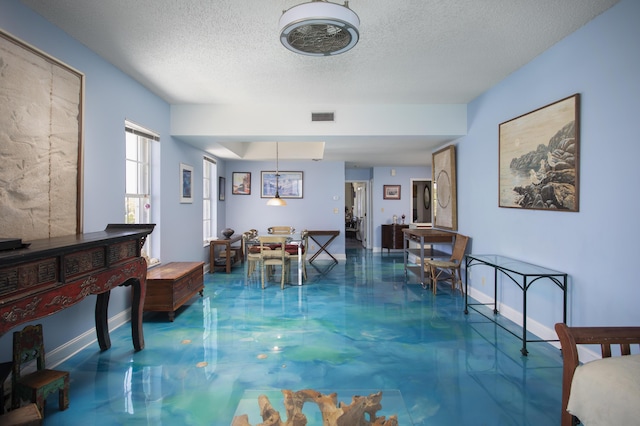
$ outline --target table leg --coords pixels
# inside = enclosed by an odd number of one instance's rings
[[[312,262],[320,253],[324,251],[325,252],[332,258],[335,263],[338,263],[338,260],[328,251],[328,247],[331,242],[337,237],[337,235],[333,235],[323,244],[322,244],[313,237],[315,236],[310,235],[309,237],[315,242],[319,245],[319,249],[309,260],[309,262]]]

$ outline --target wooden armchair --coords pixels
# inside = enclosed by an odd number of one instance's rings
[[[65,371],[51,370],[45,368],[45,355],[42,328],[41,324],[27,326],[21,331],[13,332],[13,360],[12,383],[12,408],[20,408],[21,400],[25,399],[36,404],[40,412],[44,415],[44,407],[47,396],[57,391],[59,395],[59,409],[64,410],[68,408],[69,404],[68,394],[69,390],[69,373]],[[21,374],[21,365],[36,360],[37,371],[25,375]]]
[[[577,418],[567,411],[575,372],[579,364],[578,345],[600,345],[603,359],[612,357],[612,345],[618,345],[620,355],[630,355],[632,344],[640,344],[640,327],[569,327],[563,323],[556,323],[555,328],[558,335],[562,349],[563,361],[562,395],[561,426],[572,426],[577,424]],[[603,400],[597,400],[593,404],[602,404]],[[617,387],[618,383],[612,383],[613,388]],[[611,406],[607,405],[606,410],[612,410]],[[606,424],[619,424],[612,420],[614,422]]]

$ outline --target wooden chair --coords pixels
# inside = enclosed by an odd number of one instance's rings
[[[602,358],[610,358],[612,354],[612,345],[618,345],[620,356],[631,355],[631,345],[640,344],[640,327],[609,326],[605,327],[570,327],[563,323],[556,323],[555,329],[560,341],[562,352],[563,361],[561,426],[572,426],[578,423],[578,419],[567,411],[573,379],[576,369],[580,363],[579,358],[578,345],[600,345]],[[594,401],[594,404],[603,404],[603,401]],[[606,410],[612,408],[608,406],[602,408]]]
[[[257,232],[248,231],[243,233],[242,238],[242,249],[245,254],[244,255],[245,260],[247,263],[247,278],[252,275],[261,259],[259,246],[257,246],[252,243],[248,243],[253,240],[257,237]]]
[[[274,266],[281,266],[281,289],[284,289],[285,278],[287,277],[290,266],[290,255],[285,250],[287,238],[286,236],[274,236],[262,236],[258,237],[260,242],[261,272],[261,276],[262,288],[265,289],[265,272],[269,271],[270,276]],[[279,246],[281,248],[274,248]]]
[[[23,399],[36,403],[39,411],[44,417],[44,405],[48,396],[57,391],[59,395],[59,410],[66,410],[69,405],[68,393],[69,389],[69,372],[45,369],[45,353],[43,341],[42,324],[26,326],[22,331],[13,332],[13,359],[12,382],[12,405],[14,409],[19,408]],[[21,375],[21,365],[36,360],[36,371],[25,375]]]
[[[278,235],[287,234],[287,235],[292,234],[295,232],[295,228],[290,226],[273,226],[268,228],[268,234]]]
[[[438,280],[444,272],[448,273],[447,277],[442,279],[451,280],[452,290],[455,290],[456,286],[459,285],[460,291],[464,292],[462,284],[460,269],[461,265],[466,249],[468,243],[469,237],[459,234],[456,235],[452,254],[449,260],[425,259],[424,264],[424,269],[430,276],[433,294],[437,294],[437,282]]]
[[[306,256],[308,249],[308,241],[309,237],[306,228],[301,234],[302,246],[301,250],[302,250],[301,262],[301,266],[303,275],[303,279],[306,281],[307,280],[306,261]]]
[[[0,416],[0,425],[5,426],[38,426],[43,424],[42,415],[35,403],[32,403],[25,406],[11,410],[7,413]]]

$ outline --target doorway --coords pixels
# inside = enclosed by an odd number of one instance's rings
[[[412,179],[411,180],[412,191],[411,204],[411,213],[412,211],[411,223],[420,226],[431,226],[432,224],[433,199],[432,194],[432,181],[423,179]]]
[[[369,236],[368,211],[368,181],[349,181],[345,183],[345,246],[350,247],[368,247]]]

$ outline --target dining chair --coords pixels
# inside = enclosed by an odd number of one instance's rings
[[[65,371],[45,369],[45,353],[43,339],[42,324],[26,326],[22,331],[13,332],[13,360],[12,383],[12,408],[19,408],[22,400],[24,399],[36,404],[41,414],[44,415],[44,407],[47,397],[58,390],[59,410],[66,410],[69,405],[69,372]],[[36,371],[25,375],[21,375],[21,368],[23,364],[36,360]]]
[[[308,237],[308,232],[306,229],[301,232],[301,245],[302,243],[301,251],[302,255],[300,261],[302,270],[303,278],[306,282],[307,279],[306,262],[306,256],[308,249],[308,243],[309,235]]]
[[[469,237],[457,233],[450,260],[424,259],[424,270],[429,274],[434,296],[437,291],[437,282],[444,273],[448,274],[441,279],[451,281],[452,291],[459,285],[460,292],[464,293],[462,285],[461,274],[460,269],[462,261],[464,257]]]
[[[273,226],[268,228],[268,234],[275,234],[273,235],[280,234],[292,234],[295,232],[295,228],[290,226]]]
[[[287,236],[282,236],[271,235],[258,237],[260,242],[261,281],[263,290],[265,287],[265,272],[268,272],[268,275],[272,275],[273,268],[276,266],[281,266],[281,289],[284,289],[285,278],[287,278],[290,267],[290,254],[286,252],[285,247],[286,249]]]
[[[247,277],[250,277],[256,269],[256,265],[259,263],[261,258],[260,253],[260,246],[253,243],[253,242],[257,237],[257,233],[253,230],[242,233],[242,250],[244,254],[245,261],[247,262]]]

